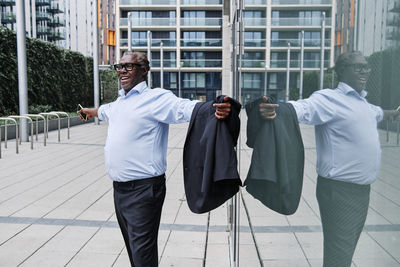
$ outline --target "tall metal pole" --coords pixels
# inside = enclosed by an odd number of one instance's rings
[[[303,97],[303,77],[304,59],[304,31],[301,31],[301,46],[300,69],[300,82],[299,95],[299,99],[302,99]]]
[[[93,5],[94,12],[93,25],[93,34],[94,38],[93,43],[93,68],[94,90],[94,107],[97,108],[99,107],[99,59],[98,57],[99,53],[98,22],[98,1],[100,0],[97,0]],[[99,125],[99,121],[97,117],[95,117],[95,125]]]
[[[149,31],[147,31],[147,57],[149,62],[151,62],[151,32]],[[148,85],[151,89],[151,68],[148,73]]]
[[[31,1],[31,11],[30,15],[31,13],[32,23],[32,36],[33,38],[37,38],[37,32],[36,15],[36,1]]]
[[[163,71],[164,65],[163,48],[163,42],[161,42],[160,45],[160,87],[163,88],[164,88],[164,69]]]
[[[131,13],[128,13],[128,51],[132,51],[132,28]]]
[[[178,95],[181,99],[182,96],[181,89],[181,68],[179,63],[178,72]]]
[[[291,47],[289,42],[288,41],[287,57],[287,61],[286,78],[286,88],[285,101],[288,102],[289,100],[290,88],[289,90],[290,76],[290,55]]]
[[[318,89],[322,90],[323,89],[324,77],[324,62],[325,42],[325,12],[322,13],[321,32],[321,48],[320,71],[320,88]]]
[[[18,75],[19,103],[19,109],[20,115],[28,114],[28,100],[27,77],[27,70],[26,47],[25,12],[24,8],[25,4],[23,0],[16,0],[16,12],[17,34],[17,43]],[[28,139],[28,127],[26,119],[20,119],[21,131],[21,140],[27,143]]]

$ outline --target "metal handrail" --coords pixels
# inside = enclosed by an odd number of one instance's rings
[[[58,142],[60,142],[60,116],[56,113],[47,112],[38,113],[41,115],[45,115],[46,117],[46,124],[45,135],[48,139],[48,131],[49,125],[48,120],[49,116],[56,116],[58,119]]]
[[[33,150],[33,121],[29,116],[21,115],[12,115],[7,117],[11,118],[16,119],[17,119],[21,120],[19,119],[26,119],[30,120],[31,124],[31,150]],[[21,130],[21,127],[19,127],[19,130]],[[21,137],[20,139],[20,145],[21,143]]]
[[[12,118],[6,117],[0,117],[0,120],[5,121],[5,147],[7,150],[7,121],[9,121],[9,120],[14,122],[16,126],[16,151],[17,155],[19,153],[18,146],[18,124],[16,120]],[[0,159],[1,157],[1,129],[0,131]]]
[[[38,141],[38,119],[41,118],[43,119],[44,123],[44,128],[43,132],[45,132],[46,122],[45,117],[41,115],[37,114],[24,114],[22,115],[27,116],[35,118],[36,122],[36,141]],[[46,146],[46,138],[44,134],[44,146]]]
[[[67,138],[70,139],[70,117],[68,113],[61,111],[52,111],[49,113],[55,113],[60,115],[64,115],[67,116],[68,119],[67,124],[68,127]]]

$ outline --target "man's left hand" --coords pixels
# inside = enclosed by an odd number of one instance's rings
[[[230,97],[226,96],[224,98],[224,103],[213,104],[213,105],[216,109],[215,115],[217,119],[226,119],[229,115],[231,111],[231,104],[228,102],[229,98]]]

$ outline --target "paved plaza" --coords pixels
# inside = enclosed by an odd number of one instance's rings
[[[103,154],[108,124],[95,125],[91,123],[71,128],[71,139],[67,139],[67,129],[61,130],[61,142],[57,143],[57,131],[50,132],[47,147],[43,146],[41,136],[31,151],[29,143],[22,143],[19,154],[15,154],[15,140],[9,140],[7,149],[2,145],[2,158],[0,162],[0,267],[23,266],[76,266],[83,267],[96,266],[129,266],[128,258],[114,212],[112,183],[106,173]],[[260,266],[283,267],[322,266],[322,234],[318,207],[315,194],[317,176],[315,171],[316,157],[313,127],[301,125],[305,148],[306,158],[303,193],[298,211],[290,216],[280,215],[268,209],[242,189],[240,195],[240,221],[241,225],[240,242],[240,266],[247,267]],[[159,236],[159,247],[160,267],[196,266],[221,267],[230,266],[229,233],[227,223],[227,203],[210,213],[198,215],[191,212],[186,203],[183,184],[182,156],[187,124],[170,126],[168,150],[167,192],[162,215]],[[368,218],[353,260],[353,267],[400,266],[400,147],[396,146],[396,134],[391,132],[390,143],[386,143],[386,132],[381,131],[382,155],[382,167],[378,181],[373,184]],[[245,145],[246,126],[243,118],[241,141],[240,172],[243,180],[246,176],[250,163],[252,150]]]

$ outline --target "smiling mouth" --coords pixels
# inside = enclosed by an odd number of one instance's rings
[[[130,78],[128,77],[121,77],[120,81],[121,79],[121,82],[124,81],[128,80]]]

